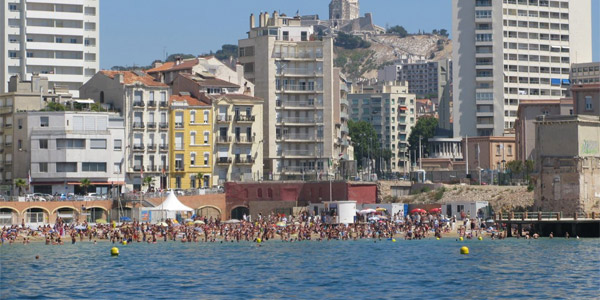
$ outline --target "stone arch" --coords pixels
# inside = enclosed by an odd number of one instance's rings
[[[24,221],[24,223],[42,223],[49,224],[50,222],[50,212],[47,208],[39,206],[31,206],[26,208],[21,212],[21,216]]]
[[[244,214],[249,215],[249,208],[246,206],[242,205],[238,205],[238,206],[233,207],[230,212],[231,214],[231,219],[235,219],[242,220]]]
[[[213,219],[216,219],[221,220],[222,213],[221,209],[216,206],[212,205],[205,205],[199,207],[195,210],[196,216],[204,217],[208,218],[213,217]]]
[[[67,205],[57,206],[54,210],[52,210],[51,214],[57,213],[55,212],[58,210],[64,208],[70,208],[76,211],[80,212],[80,209],[75,208],[77,207]]]
[[[0,206],[0,227],[10,225],[18,224],[19,220],[20,214],[18,210],[12,207],[4,206]]]
[[[108,209],[104,207],[100,206],[87,206],[85,212],[91,214],[88,216],[86,216],[86,220],[91,223],[95,223],[97,219],[103,219],[107,221],[108,221]],[[100,210],[100,213],[97,212],[97,210]]]
[[[59,217],[62,218],[65,223],[74,223],[79,221],[79,217],[81,213],[81,211],[73,206],[64,205],[56,208],[52,211],[52,216],[54,220],[58,220]],[[70,210],[72,212],[68,213],[63,213],[61,216],[60,211]]]
[[[29,210],[32,209],[40,209],[44,210],[49,216],[51,214],[49,210],[47,208],[40,206],[30,206],[22,210],[20,214],[23,215]]]

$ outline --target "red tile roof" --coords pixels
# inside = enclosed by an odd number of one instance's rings
[[[203,87],[211,87],[232,88],[240,88],[240,86],[230,82],[213,77],[206,77],[198,75],[184,74],[180,75],[184,76],[189,79],[194,81],[198,86]]]
[[[125,85],[134,84],[137,82],[141,83],[147,86],[168,87],[168,85],[157,81],[149,75],[145,73],[141,76],[132,71],[113,71],[103,70],[99,72],[112,79],[118,74],[123,74],[123,80]]]
[[[170,103],[176,102],[180,102],[185,101],[190,106],[210,106],[210,104],[206,102],[201,101],[189,95],[172,95],[170,98]]]
[[[175,62],[166,62],[162,65],[158,67],[150,69],[145,72],[149,73],[153,73],[169,71],[183,70],[187,69],[191,69],[198,64],[199,60],[196,58],[194,59],[183,60],[179,65],[175,65]]]

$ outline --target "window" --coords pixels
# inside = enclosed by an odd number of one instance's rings
[[[476,34],[476,41],[481,42],[487,42],[492,41],[492,34]]]
[[[190,187],[192,188],[196,188],[196,177],[195,175],[191,175],[190,178]]]
[[[210,132],[206,131],[204,133],[204,144],[208,144],[209,142],[209,133]]]
[[[58,162],[56,165],[56,171],[59,172],[77,172],[77,163],[73,162]]]
[[[191,132],[190,135],[190,145],[196,145],[196,132]]]
[[[107,140],[105,139],[91,139],[90,142],[90,149],[107,149]]]
[[[175,161],[175,169],[178,171],[182,171],[184,169],[183,158],[183,154],[176,154]]]
[[[114,150],[120,151],[121,149],[122,151],[122,140],[118,139],[116,140],[114,140]]]
[[[39,149],[48,149],[48,140],[46,139],[40,139],[39,142]]]
[[[512,145],[509,145],[508,148],[507,152],[508,150],[508,155],[511,156],[512,156]]]
[[[196,113],[193,109],[191,112],[190,110],[190,123],[193,124],[197,121],[196,120],[195,115],[196,117]]]
[[[106,163],[84,163],[86,162],[82,163],[82,172],[106,172]]]
[[[196,158],[196,153],[192,153],[194,152],[190,153],[190,164],[191,166],[195,166]]]
[[[501,145],[497,145],[496,148],[496,154],[497,156],[501,155]]]
[[[206,167],[209,163],[209,155],[211,155],[207,152],[205,152],[204,155],[204,164]]]
[[[17,58],[17,52],[15,51],[9,51],[9,57],[12,58]]]
[[[585,96],[585,110],[587,111],[591,111],[593,110],[592,97],[590,96]]]
[[[476,10],[476,18],[491,18],[492,16],[492,11],[490,10]]]
[[[161,92],[161,102],[165,102],[167,101],[166,92]]]
[[[83,139],[57,139],[57,149],[85,149],[85,140]]]
[[[45,163],[40,163],[38,164],[39,168],[39,172],[42,173],[47,173],[48,171],[48,163],[44,162]]]
[[[45,117],[43,116],[41,117],[40,118],[40,127],[49,127],[49,117],[45,116]]]
[[[208,124],[209,118],[209,112],[210,111],[206,110],[203,112],[204,116],[204,123],[207,124]]]
[[[18,9],[17,5],[15,4],[9,4],[9,10],[12,11],[17,11]]]
[[[181,187],[181,176],[176,176],[176,188],[180,189]]]

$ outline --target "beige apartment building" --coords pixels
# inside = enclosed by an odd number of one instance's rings
[[[377,133],[382,149],[390,149],[392,153],[391,164],[382,168],[384,170],[389,170],[396,173],[402,173],[409,172],[408,138],[412,128],[416,123],[416,95],[409,92],[407,82],[400,82],[395,81],[372,85],[353,85],[351,92],[348,96],[350,107],[350,116],[352,120],[359,121],[365,121],[371,123]]]
[[[315,36],[312,26],[302,26],[300,17],[289,17],[274,11],[272,18],[269,13],[260,13],[257,26],[254,14],[250,16],[250,28],[248,38],[239,40],[239,61],[244,67],[244,74],[255,86],[254,96],[265,99],[263,113],[264,155],[264,175],[270,179],[302,179],[321,178],[325,174],[334,174],[332,161],[338,159],[339,151],[333,147],[337,138],[336,127],[339,122],[335,117],[336,112],[340,110],[339,97],[339,90],[334,91],[334,82],[338,80],[333,70],[333,41],[329,36],[320,39]]]

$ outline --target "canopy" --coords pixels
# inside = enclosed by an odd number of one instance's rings
[[[165,201],[160,204],[159,206],[152,208],[152,210],[165,211],[187,211],[185,212],[193,211],[193,209],[183,204],[178,200],[173,191],[170,191]]]

